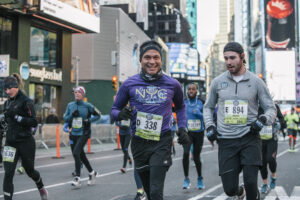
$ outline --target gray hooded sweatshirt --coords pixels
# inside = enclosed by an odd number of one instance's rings
[[[264,111],[264,115],[267,119],[267,125],[271,125],[274,121],[276,116],[276,108],[269,92],[264,82],[253,73],[246,70],[242,79],[238,82],[235,81],[229,71],[224,72],[212,81],[208,97],[203,109],[204,117],[205,127],[216,126],[213,120],[213,114],[217,104],[218,108],[217,113],[217,130],[219,134],[218,138],[239,138],[250,132],[250,124],[258,119],[258,108],[260,104]]]

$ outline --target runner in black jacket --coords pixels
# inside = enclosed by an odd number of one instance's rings
[[[18,160],[21,158],[23,167],[28,175],[36,184],[42,200],[48,200],[48,193],[44,186],[39,172],[34,169],[35,151],[35,142],[32,129],[37,126],[37,121],[33,104],[31,100],[18,88],[22,84],[21,79],[16,73],[12,76],[9,76],[4,79],[4,89],[9,98],[4,104],[4,110],[5,120],[7,121],[8,127],[6,134],[6,140],[4,148],[3,157],[4,168],[5,172],[3,185],[4,199],[7,200],[11,200],[14,192],[13,177]]]

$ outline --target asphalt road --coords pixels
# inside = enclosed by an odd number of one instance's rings
[[[66,151],[63,159],[52,159],[53,151],[48,153],[39,154],[41,150],[37,150],[36,168],[41,174],[44,182],[49,192],[49,200],[81,200],[85,199],[92,200],[133,200],[136,193],[136,187],[133,176],[132,166],[128,166],[128,170],[126,174],[121,174],[120,169],[122,162],[122,152],[113,150],[111,147],[110,150],[100,151],[88,155],[92,165],[100,174],[96,180],[96,184],[92,186],[87,185],[88,172],[84,167],[82,171],[82,185],[80,189],[76,189],[72,188],[70,183],[72,179],[71,173],[74,169],[74,162],[69,151]],[[182,186],[184,178],[182,164],[182,147],[176,144],[176,156],[173,157],[173,164],[167,174],[164,192],[166,200],[195,200],[199,199],[210,200],[224,200],[229,198],[224,194],[220,178],[218,175],[217,152],[217,146],[213,150],[207,140],[205,140],[204,147],[201,155],[203,166],[203,173],[205,189],[201,190],[196,189],[197,173],[192,161],[190,164],[190,177],[192,185],[190,189],[186,190],[182,190]],[[299,145],[297,145],[295,153],[288,153],[288,140],[284,141],[280,137],[278,153],[277,187],[266,195],[263,195],[261,199],[272,200],[285,200],[287,199],[300,200],[300,156]],[[15,189],[14,200],[36,200],[40,199],[34,183],[27,176],[16,173],[14,180]],[[4,176],[3,168],[0,168],[0,188],[2,188],[3,174]],[[261,178],[259,174],[259,187],[262,183]],[[0,200],[4,198],[0,195]],[[241,177],[240,182],[243,182]]]

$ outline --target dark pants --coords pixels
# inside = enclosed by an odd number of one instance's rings
[[[165,182],[166,173],[172,163],[171,155],[171,151],[172,141],[171,132],[166,132],[160,139],[160,141],[155,141],[147,140],[135,137],[132,138],[131,144],[131,148],[135,164],[135,168],[141,178],[144,189],[147,194],[148,200],[163,200],[164,180]]]
[[[34,169],[35,151],[35,141],[33,137],[31,137],[26,140],[19,143],[11,144],[6,143],[5,146],[10,146],[16,148],[16,153],[13,162],[4,162],[4,168],[5,172],[3,184],[4,199],[7,200],[13,199],[12,198],[14,190],[13,179],[17,163],[19,159],[20,158],[21,158],[22,164],[27,174],[36,184],[39,190],[40,189],[44,186],[43,185],[39,172]]]
[[[188,132],[189,137],[190,137],[191,142],[192,143],[183,145],[184,152],[183,155],[183,160],[182,160],[184,172],[185,177],[188,177],[189,175],[189,157],[191,145],[193,144],[193,159],[196,166],[198,177],[202,177],[202,165],[200,157],[200,154],[202,150],[203,143],[204,137],[204,133],[202,132],[195,133],[193,132]]]
[[[126,168],[127,163],[128,159],[131,159],[128,152],[128,147],[131,139],[131,135],[129,134],[125,134],[127,135],[120,135],[120,142],[122,150],[124,154],[123,159],[123,168]]]
[[[258,173],[259,167],[257,166],[243,166],[243,179],[246,191],[246,198],[252,200],[256,200],[260,199],[258,195],[257,182]],[[243,191],[239,191],[239,175],[240,171],[239,170],[235,170],[222,174],[224,175],[221,175],[222,182],[223,184],[224,192],[229,196],[241,195]]]
[[[276,160],[278,144],[277,141],[272,138],[273,139],[267,140],[262,140],[262,153],[263,165],[260,169],[262,179],[267,179],[268,175],[268,171],[267,166],[269,163],[269,168],[272,173],[275,173],[276,171],[277,166],[277,162]]]
[[[142,182],[140,177],[138,173],[134,167],[134,178],[136,183],[137,189],[139,189],[143,188]]]
[[[257,195],[259,194],[257,187],[257,183],[258,173],[259,168],[262,164],[262,157],[261,140],[258,134],[250,132],[244,136],[240,138],[230,139],[220,139],[218,144],[219,148],[218,154],[219,162],[219,169],[225,193],[229,196],[240,195],[239,186],[239,174],[243,169],[243,176],[247,199],[255,200],[259,199]]]
[[[166,173],[168,169],[168,167],[164,166],[154,166],[150,167],[150,170],[146,171],[138,172],[139,175],[142,181],[143,186],[148,198],[148,200],[163,200],[163,196],[164,184]]]
[[[93,170],[88,160],[84,151],[84,147],[86,143],[89,138],[89,136],[87,135],[78,136],[70,135],[70,141],[72,153],[75,161],[75,168],[76,176],[80,176],[81,162],[83,163],[89,172],[92,172]]]

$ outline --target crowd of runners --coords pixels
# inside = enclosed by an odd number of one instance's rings
[[[198,97],[198,83],[190,83],[187,87],[187,92],[185,96],[179,82],[162,72],[162,56],[160,44],[152,40],[143,43],[140,47],[140,54],[141,72],[129,78],[121,85],[111,109],[111,121],[119,127],[120,143],[124,154],[120,170],[122,174],[126,173],[128,164],[134,168],[134,177],[137,188],[136,200],[164,200],[164,187],[166,175],[172,164],[172,157],[175,153],[174,143],[175,133],[178,143],[183,147],[182,164],[183,168],[182,189],[188,190],[194,181],[199,190],[205,189],[205,179],[209,178],[202,174],[201,150],[206,136],[212,145],[218,144],[218,151],[219,174],[225,194],[242,200],[245,196],[248,200],[260,199],[260,194],[275,188],[276,182],[278,135],[286,128],[289,136],[289,151],[294,153],[299,119],[293,107],[290,114],[283,116],[278,105],[274,103],[270,94],[263,80],[246,69],[244,48],[238,43],[234,42],[227,43],[223,51],[227,71],[215,78],[211,83],[209,92],[205,102]],[[5,144],[3,148],[3,155],[0,160],[4,167],[3,192],[5,200],[13,199],[14,188],[13,179],[18,161],[21,159],[22,169],[35,182],[42,200],[47,200],[49,195],[43,184],[42,175],[34,168],[35,152],[35,141],[33,136],[37,122],[33,101],[22,92],[22,80],[18,74],[14,74],[4,79],[4,90],[8,98],[4,105],[4,110],[0,130],[0,146],[2,142],[2,134],[6,134]],[[81,86],[74,88],[74,101],[69,103],[64,114],[64,131],[69,133],[69,138],[71,150],[74,160],[73,180],[70,186],[79,188],[81,184],[81,170],[84,165],[89,173],[88,185],[93,185],[98,174],[93,168],[85,154],[84,147],[91,135],[91,123],[98,120],[101,116],[100,112],[91,104],[83,101],[87,91]],[[197,177],[189,177],[190,154],[196,167]],[[264,184],[259,188],[258,184],[259,170]],[[239,175],[243,171],[243,183],[239,183]],[[268,181],[268,167],[271,174]]]

